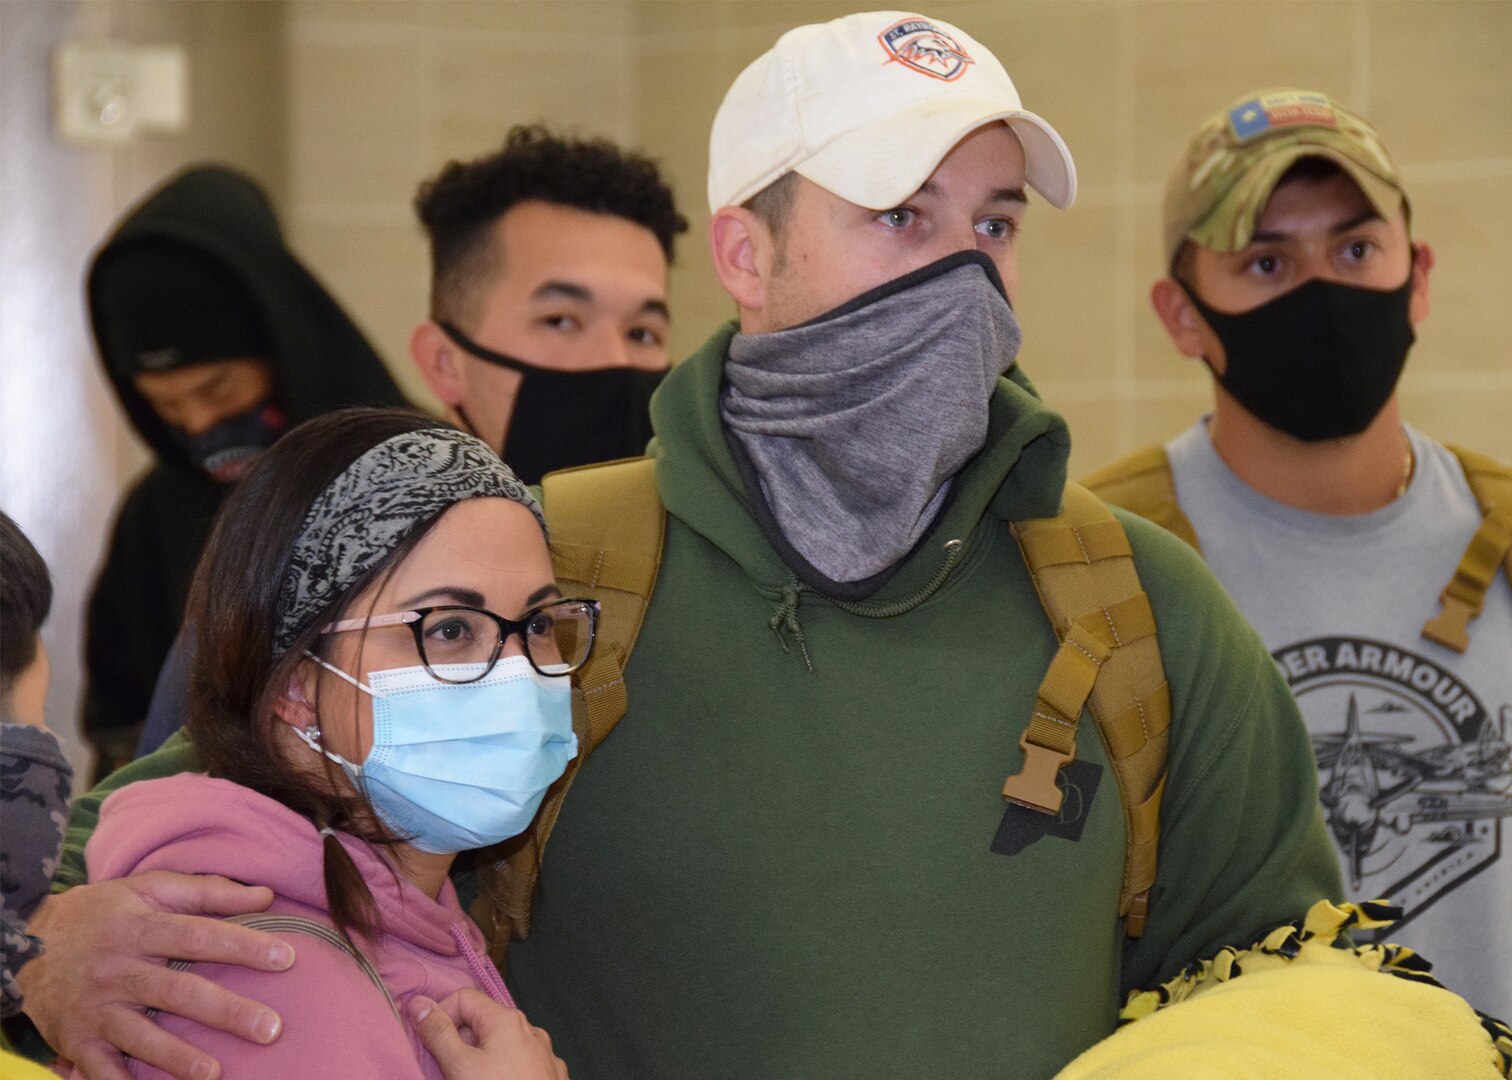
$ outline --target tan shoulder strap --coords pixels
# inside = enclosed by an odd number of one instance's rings
[[[1157,445],[1144,448],[1083,478],[1081,484],[1105,502],[1130,511],[1168,530],[1200,552],[1201,548],[1191,522],[1179,506],[1168,456],[1163,446]]]
[[[544,506],[550,533],[553,564],[559,585],[569,592],[599,600],[602,610],[594,653],[577,678],[575,689],[588,718],[589,752],[602,742],[627,710],[621,674],[642,624],[656,580],[665,534],[665,516],[656,487],[654,458],[638,458],[549,474],[543,482]]]
[[[1023,770],[1005,781],[1004,798],[1045,813],[1058,813],[1063,795],[1054,782],[1061,767],[1075,758],[1075,737],[1084,705],[1092,710],[1116,775],[1126,817],[1127,848],[1120,907],[1128,937],[1142,935],[1156,868],[1160,802],[1165,784],[1170,698],[1158,645],[1153,612],[1139,582],[1127,536],[1107,507],[1087,489],[1068,483],[1063,513],[1054,518],[1018,522],[1012,526],[1044,607],[1061,642],[1038,692],[1034,713],[1019,743],[1026,755]]]
[[[496,861],[477,869],[479,896],[470,909],[489,940],[492,957],[501,965],[510,940],[526,937],[544,848],[578,769],[623,717],[628,706],[623,674],[654,589],[665,536],[665,514],[656,487],[654,458],[637,458],[551,473],[543,479],[543,500],[556,578],[565,595],[598,599],[601,613],[592,657],[573,678],[573,725],[579,741],[579,753],[548,791],[530,830],[490,850]]]
[[[1503,568],[1512,582],[1512,469],[1488,457],[1457,447],[1449,446],[1460,462],[1467,481],[1483,512],[1483,519],[1440,597],[1441,611],[1423,626],[1423,636],[1457,652],[1465,652],[1469,643],[1469,624],[1483,609],[1485,596],[1499,569]]]

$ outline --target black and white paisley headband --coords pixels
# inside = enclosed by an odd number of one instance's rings
[[[365,452],[325,488],[307,512],[289,559],[280,594],[274,655],[285,653],[308,624],[365,573],[380,563],[417,525],[454,504],[471,498],[502,497],[528,507],[546,531],[541,508],[531,492],[483,441],[454,429],[440,427],[396,435]]]

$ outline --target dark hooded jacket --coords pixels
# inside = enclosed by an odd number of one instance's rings
[[[128,347],[102,299],[119,255],[138,245],[181,244],[222,264],[262,312],[270,337],[277,398],[291,425],[345,405],[395,406],[408,405],[377,353],[328,292],[286,247],[274,210],[264,193],[248,178],[218,166],[198,166],[182,172],[147,197],[124,220],[95,256],[86,281],[91,321],[104,369],[134,427],[155,453],[156,461],[128,493],[113,531],[105,561],[89,603],[86,654],[85,730],[99,753],[101,771],[130,758],[160,668],[178,630],[192,574],[215,512],[229,489],[194,466],[169,429],[123,373],[131,369],[122,352]]]

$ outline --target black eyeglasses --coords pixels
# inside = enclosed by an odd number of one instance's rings
[[[442,682],[464,684],[483,680],[494,667],[510,634],[519,634],[532,669],[545,676],[565,676],[580,668],[591,654],[600,609],[598,601],[583,599],[560,599],[534,607],[517,620],[510,620],[488,610],[458,605],[433,606],[375,616],[337,621],[322,628],[323,634],[394,625],[409,625],[424,668]]]

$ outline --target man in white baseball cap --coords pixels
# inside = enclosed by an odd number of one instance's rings
[[[576,777],[550,840],[529,937],[509,947],[509,978],[576,1077],[1046,1077],[1112,1030],[1122,991],[1170,977],[1192,960],[1302,915],[1318,897],[1340,895],[1338,872],[1312,799],[1317,775],[1295,705],[1263,647],[1195,557],[1161,529],[1121,518],[1158,631],[1171,709],[1148,708],[1151,755],[1167,750],[1158,868],[1145,925],[1123,897],[1127,849],[1121,786],[1094,722],[1080,723],[1055,814],[1004,801],[1004,781],[1026,773],[1026,730],[1058,643],[1009,523],[1059,514],[1070,438],[1063,421],[1038,399],[1017,366],[1016,233],[1031,197],[1066,207],[1075,196],[1074,164],[1054,128],[1027,109],[995,56],[955,26],[908,12],[872,12],[793,30],[737,78],[714,122],[709,179],[713,265],[740,314],[667,377],[653,402],[657,491],[668,513],[659,575],[624,677],[630,711]]]
[[[1047,122],[1023,108],[1014,83],[995,56],[966,34],[947,24],[904,13],[864,13],[792,30],[741,74],[728,92],[713,128],[708,186],[711,211],[742,203],[791,170],[858,206],[880,209],[893,207],[913,195],[960,139],[986,124],[1004,120],[1025,147],[1028,183],[1058,209],[1070,206],[1077,192],[1074,165],[1062,138]]]

